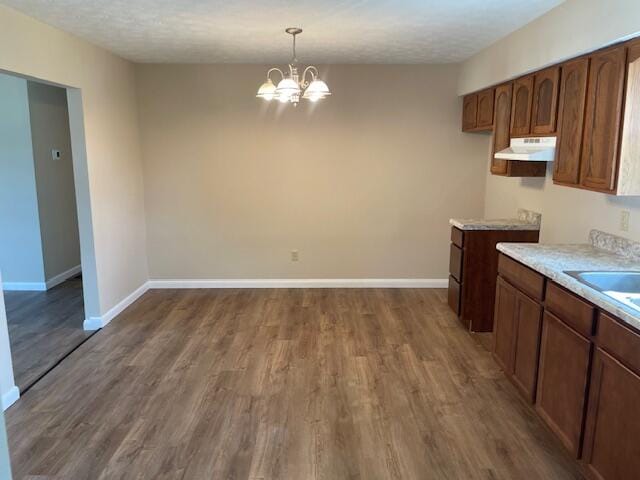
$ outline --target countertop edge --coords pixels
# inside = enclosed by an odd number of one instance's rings
[[[536,262],[514,250],[510,249],[508,243],[498,243],[497,250],[543,275],[558,284],[564,287],[568,290],[592,303],[606,312],[614,316],[630,327],[640,332],[640,316],[623,305],[618,303],[594,289],[583,284],[569,275],[565,273]]]
[[[540,231],[540,224],[524,223],[515,219],[512,224],[507,220],[497,220],[504,223],[493,223],[490,219],[484,222],[480,220],[450,219],[449,221],[449,225],[464,231],[490,231],[494,230],[498,231],[501,230]],[[467,221],[476,223],[464,223]]]

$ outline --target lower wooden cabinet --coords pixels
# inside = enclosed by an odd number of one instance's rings
[[[594,478],[606,480],[632,480],[640,478],[640,416],[638,410],[640,399],[640,377],[598,347],[594,359],[585,436],[583,461]]]
[[[543,326],[541,340],[539,370],[536,403],[536,409],[541,417],[556,434],[569,451],[576,457],[580,455],[587,387],[592,344],[590,340],[576,332],[551,313],[545,311],[543,318]]]
[[[493,330],[496,283],[496,279],[498,268],[498,252],[496,248],[497,243],[504,242],[537,242],[539,237],[539,230],[463,230],[452,227],[449,270],[450,274],[449,287],[449,305],[458,316],[462,324],[471,331],[478,332],[488,332]]]
[[[538,371],[539,351],[543,309],[538,303],[519,292],[517,298],[515,347],[513,371],[513,381],[529,401],[533,402],[535,398]]]
[[[541,305],[518,290],[500,277],[497,279],[494,333],[494,356],[505,372],[528,400],[533,402],[535,397],[538,366],[539,349],[542,309]]]
[[[515,315],[517,299],[516,294],[516,289],[500,277],[498,277],[496,287],[496,299],[495,306],[493,347],[494,357],[506,374],[511,375],[513,372],[513,353],[514,340],[516,329],[516,322]]]
[[[503,257],[496,286],[494,342],[494,357],[512,383],[533,403],[535,410],[568,450],[581,461],[589,478],[596,480],[640,480],[640,331],[604,312],[582,298],[548,279],[544,280],[540,289],[530,269],[510,258]]]

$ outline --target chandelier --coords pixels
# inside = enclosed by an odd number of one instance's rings
[[[283,103],[293,103],[296,107],[301,97],[315,103],[331,94],[326,83],[318,78],[319,73],[316,67],[311,65],[305,68],[301,76],[299,76],[296,53],[296,36],[302,32],[301,28],[290,28],[285,29],[285,32],[293,36],[293,54],[292,59],[289,65],[289,72],[285,73],[280,69],[275,67],[268,70],[266,82],[261,85],[256,96],[265,100],[270,101],[275,99]],[[271,73],[278,72],[281,77],[281,81],[276,86],[271,78]],[[309,74],[309,80],[306,79]]]

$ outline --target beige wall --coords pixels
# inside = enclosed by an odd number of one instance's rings
[[[0,69],[80,89],[69,91],[72,139],[86,136],[86,151],[79,142],[73,145],[74,167],[78,189],[79,219],[82,225],[93,225],[94,237],[92,241],[81,232],[82,262],[85,274],[96,271],[99,295],[86,301],[87,315],[100,315],[108,310],[147,280],[143,185],[135,95],[134,67],[130,63],[73,36],[39,22],[6,7],[0,6]],[[81,112],[84,124],[74,118],[74,112]],[[90,203],[93,208],[90,216],[88,207]]]
[[[137,83],[144,164],[150,276],[155,279],[225,278],[447,278],[450,216],[479,215],[482,211],[486,155],[486,137],[460,133],[461,100],[456,97],[457,66],[334,66],[321,68],[335,95],[314,107],[304,103],[296,108],[265,103],[254,96],[267,68],[258,66],[138,65]],[[289,253],[293,248],[300,251],[300,261],[292,264]]]
[[[625,38],[640,33],[640,0],[567,0],[527,25],[500,40],[463,63],[458,88],[460,94],[468,93],[541,68],[596,49]]]
[[[640,3],[636,0],[569,0],[543,16],[476,55],[462,65],[459,81],[459,92],[466,92],[497,83],[582,52],[596,49],[640,30]],[[543,214],[541,240],[547,242],[585,242],[590,229],[595,228],[640,240],[640,197],[624,198],[553,185],[550,165],[545,179],[512,179],[490,175],[488,164],[485,169],[486,178],[485,217],[509,216],[515,206],[536,210]],[[619,231],[620,214],[623,209],[631,212],[630,232]],[[488,138],[485,146],[487,153],[490,147]]]
[[[29,81],[28,86],[29,107],[31,123],[31,136],[33,148],[33,162],[35,166],[35,178],[37,193],[45,279],[49,280],[58,275],[80,265],[80,250],[71,146],[66,90],[62,88]],[[60,150],[61,158],[55,161],[52,156],[52,149]]]
[[[541,241],[551,243],[584,243],[588,238],[589,229],[595,228],[629,238],[640,240],[640,197],[620,197],[566,187],[553,185],[551,166],[549,166],[546,179],[524,179],[506,178],[487,174],[487,187],[485,210],[485,216],[490,217],[508,216],[512,211],[514,205],[543,213],[542,221]],[[631,213],[630,232],[619,231],[620,214],[624,209]]]

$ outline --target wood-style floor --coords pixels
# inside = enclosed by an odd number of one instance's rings
[[[445,290],[385,289],[353,290],[181,290],[151,291],[75,351],[6,412],[14,478],[99,479],[330,479],[468,479],[581,479],[576,461],[571,459],[499,371],[489,352],[462,328],[447,307]]]
[[[83,330],[84,312],[82,282],[81,277],[75,277],[45,292],[35,291],[4,291],[14,376],[17,385],[22,393],[88,337],[92,334]]]

